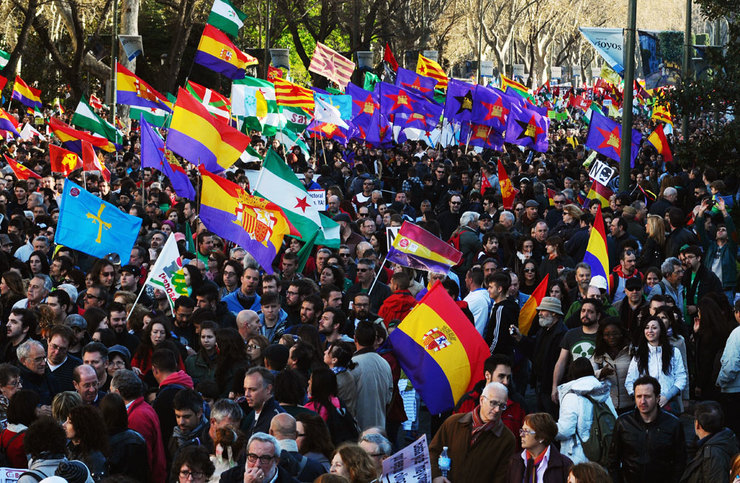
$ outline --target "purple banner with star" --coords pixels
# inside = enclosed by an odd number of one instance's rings
[[[549,144],[548,139],[549,119],[532,110],[523,108],[512,107],[507,120],[505,138],[506,142],[532,148],[539,152],[547,152]]]
[[[588,135],[585,144],[587,148],[592,149],[615,161],[620,161],[621,151],[621,143],[622,137],[620,124],[598,112],[594,111],[591,118]],[[632,133],[631,156],[631,167],[634,167],[635,160],[639,151],[639,147],[642,140],[642,136],[640,132],[633,129]]]
[[[493,90],[480,85],[475,87],[475,103],[473,107],[472,118],[472,122],[483,125],[492,127],[500,133],[503,133],[506,127],[506,121],[510,111],[511,103],[501,94]]]
[[[475,86],[465,82],[454,79],[450,79],[448,84],[446,100],[444,110],[444,115],[447,120],[451,122],[455,121],[462,122],[470,121],[472,116],[474,93]]]
[[[434,102],[434,89],[437,83],[437,80],[433,78],[420,75],[410,70],[399,67],[397,74],[395,85],[417,93]]]

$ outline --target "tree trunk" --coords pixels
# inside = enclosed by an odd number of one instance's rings
[[[164,84],[166,91],[173,92],[178,84],[178,80],[183,57],[189,38],[192,27],[192,21],[194,5],[194,0],[181,0],[176,25],[174,26],[175,32],[168,57],[168,76]]]
[[[24,21],[15,47],[11,53],[8,63],[2,71],[2,74],[9,79],[14,78],[14,74],[16,73],[16,67],[21,54],[25,48],[32,25],[37,12],[38,0],[29,0]]]

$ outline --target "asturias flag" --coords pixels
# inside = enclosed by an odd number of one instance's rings
[[[620,158],[622,136],[621,125],[598,112],[594,111],[592,115],[587,138],[585,146],[598,152],[609,158],[619,162]],[[639,131],[632,129],[631,159],[631,165],[633,166],[638,153],[642,136]]]
[[[601,209],[599,206],[591,231],[583,261],[591,267],[592,275],[592,281],[599,277],[603,278],[604,282],[607,287],[607,293],[610,293],[609,280],[609,261],[607,247],[607,241]]]
[[[446,291],[442,284],[437,282],[388,337],[401,367],[407,375],[431,413],[436,414],[452,409],[459,400],[479,380],[485,359],[490,356],[489,348],[480,335]]]
[[[199,216],[207,228],[222,237],[232,241],[247,250],[268,273],[272,273],[272,262],[281,247],[284,235],[299,235],[298,231],[292,226],[279,206],[263,198],[250,195],[237,184],[210,173],[201,165],[200,170],[202,177],[201,200]]]
[[[101,258],[111,253],[116,253],[120,256],[121,264],[127,264],[130,258],[131,251],[139,233],[142,222],[141,218],[123,213],[115,206],[104,201],[67,179],[65,182],[60,207],[60,211],[55,241],[60,244],[80,251],[95,257]]]
[[[448,273],[451,267],[459,263],[462,258],[462,252],[420,227],[405,220],[388,252],[387,260],[406,267],[440,273]]]

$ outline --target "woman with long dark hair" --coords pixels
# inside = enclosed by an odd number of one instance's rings
[[[338,409],[342,406],[337,396],[337,380],[336,376],[332,370],[328,368],[318,368],[313,370],[309,379],[308,384],[309,401],[305,407],[319,414],[324,421],[328,421],[330,406],[333,406]]]
[[[694,395],[696,399],[718,401],[720,397],[720,390],[715,384],[721,366],[720,361],[727,340],[732,329],[730,322],[717,303],[710,297],[705,296],[698,302],[698,313],[694,316],[693,327],[693,341],[695,346],[694,355],[695,372],[694,383]]]
[[[676,398],[686,386],[687,380],[687,374],[679,350],[671,345],[663,322],[658,317],[647,317],[641,324],[641,334],[639,338],[630,363],[625,381],[626,390],[632,396],[634,392],[633,382],[640,376],[649,375],[659,380],[661,391],[659,399],[659,406],[678,412],[679,402]]]
[[[138,481],[147,481],[148,465],[141,463],[147,461],[147,449],[146,442],[140,433],[128,428],[128,416],[125,403],[119,394],[110,393],[103,397],[100,403],[100,410],[104,419],[107,431],[110,453],[107,459],[110,475],[126,475]]]
[[[246,346],[246,351],[250,367],[257,366],[264,366],[264,351],[270,344],[266,337],[256,333],[248,338]]]
[[[200,347],[197,353],[192,355],[188,356],[185,362],[186,372],[192,377],[194,385],[202,381],[213,380],[218,352],[216,337],[217,326],[214,321],[206,320],[200,323]]]
[[[2,311],[2,321],[4,325],[7,321],[14,304],[20,300],[26,298],[22,277],[16,271],[6,271],[0,278],[0,308]]]
[[[329,472],[331,465],[331,460],[334,450],[334,446],[332,442],[328,427],[324,420],[318,414],[311,412],[305,412],[296,415],[297,443],[299,452],[306,457],[313,459],[321,463],[325,470]]]
[[[357,389],[355,380],[350,371],[356,367],[356,363],[352,361],[352,356],[354,352],[354,348],[350,342],[338,341],[329,345],[324,354],[323,362],[336,374],[337,391],[337,395],[354,416],[356,409]]]
[[[83,405],[73,408],[63,426],[68,440],[67,449],[68,458],[82,461],[88,468],[94,480],[99,481],[107,475],[106,458],[109,449],[108,442],[108,436],[104,430],[105,422],[98,408],[88,405]]]
[[[230,391],[233,385],[237,373],[241,370],[246,369],[249,365],[249,361],[243,340],[235,328],[222,328],[216,330],[215,334],[218,351],[215,361],[215,368],[213,376],[219,389],[221,397],[228,397]],[[249,344],[253,344],[251,338]]]
[[[530,258],[525,260],[521,266],[518,276],[520,281],[519,288],[519,292],[530,296],[532,293],[539,284],[541,280],[537,272],[537,266],[534,260]]]
[[[32,276],[40,274],[49,275],[49,265],[48,260],[43,252],[39,251],[35,251],[31,253],[28,259],[27,264]]]
[[[156,382],[151,375],[151,357],[154,351],[159,348],[169,348],[177,357],[179,370],[186,370],[181,357],[179,348],[170,330],[168,321],[163,317],[155,318],[144,330],[144,336],[135,354],[133,355],[131,363],[132,369],[140,375],[144,375],[145,382],[150,386],[156,385]]]
[[[617,317],[609,317],[600,324],[597,333],[595,351],[590,360],[593,366],[595,375],[599,380],[608,380],[611,385],[611,398],[617,412],[621,414],[634,407],[634,401],[625,390],[625,381],[631,359],[629,351],[629,337]]]
[[[36,419],[36,409],[39,404],[39,395],[35,391],[27,390],[20,390],[13,395],[10,399],[7,415],[7,427],[0,434],[0,447],[7,457],[9,467],[16,468],[27,468],[28,461],[25,453],[23,449],[23,443],[26,431]]]

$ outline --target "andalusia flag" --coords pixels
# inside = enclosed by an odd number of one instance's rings
[[[234,37],[238,37],[238,30],[243,26],[243,22],[248,16],[233,6],[229,0],[214,0],[214,2],[207,23],[228,34]]]
[[[290,168],[273,150],[269,150],[265,158],[262,169],[254,189],[254,194],[267,199],[280,206],[290,222],[301,234],[300,238],[305,241],[309,240],[318,231],[315,242],[318,245],[322,245],[338,249],[340,243],[339,226],[336,222],[319,213],[318,209],[313,203],[305,187],[298,179]]]
[[[306,159],[307,161],[310,156],[308,148],[301,136],[288,129],[282,129],[276,133],[275,137],[280,143],[284,145],[286,150],[291,150],[294,146],[298,146]]]
[[[0,50],[0,70],[4,69],[8,62],[10,57],[10,53]]]
[[[174,312],[174,301],[181,296],[188,296],[188,288],[185,282],[183,271],[183,265],[173,232],[169,237],[154,265],[149,272],[145,283],[162,290],[166,293],[172,309]]]
[[[118,144],[122,143],[122,135],[113,125],[101,118],[94,112],[83,95],[80,100],[72,118],[72,124],[76,125],[77,127],[100,135],[112,142]]]
[[[150,107],[146,107],[130,106],[130,111],[129,118],[138,120],[143,117],[148,123],[161,127],[168,127],[167,124],[169,112],[161,109]]]
[[[249,130],[261,131],[265,137],[274,136],[280,121],[278,106],[276,102],[274,85],[268,81],[247,76],[243,79],[235,80],[232,83],[231,97],[232,113],[237,119],[239,129],[245,133]]]

